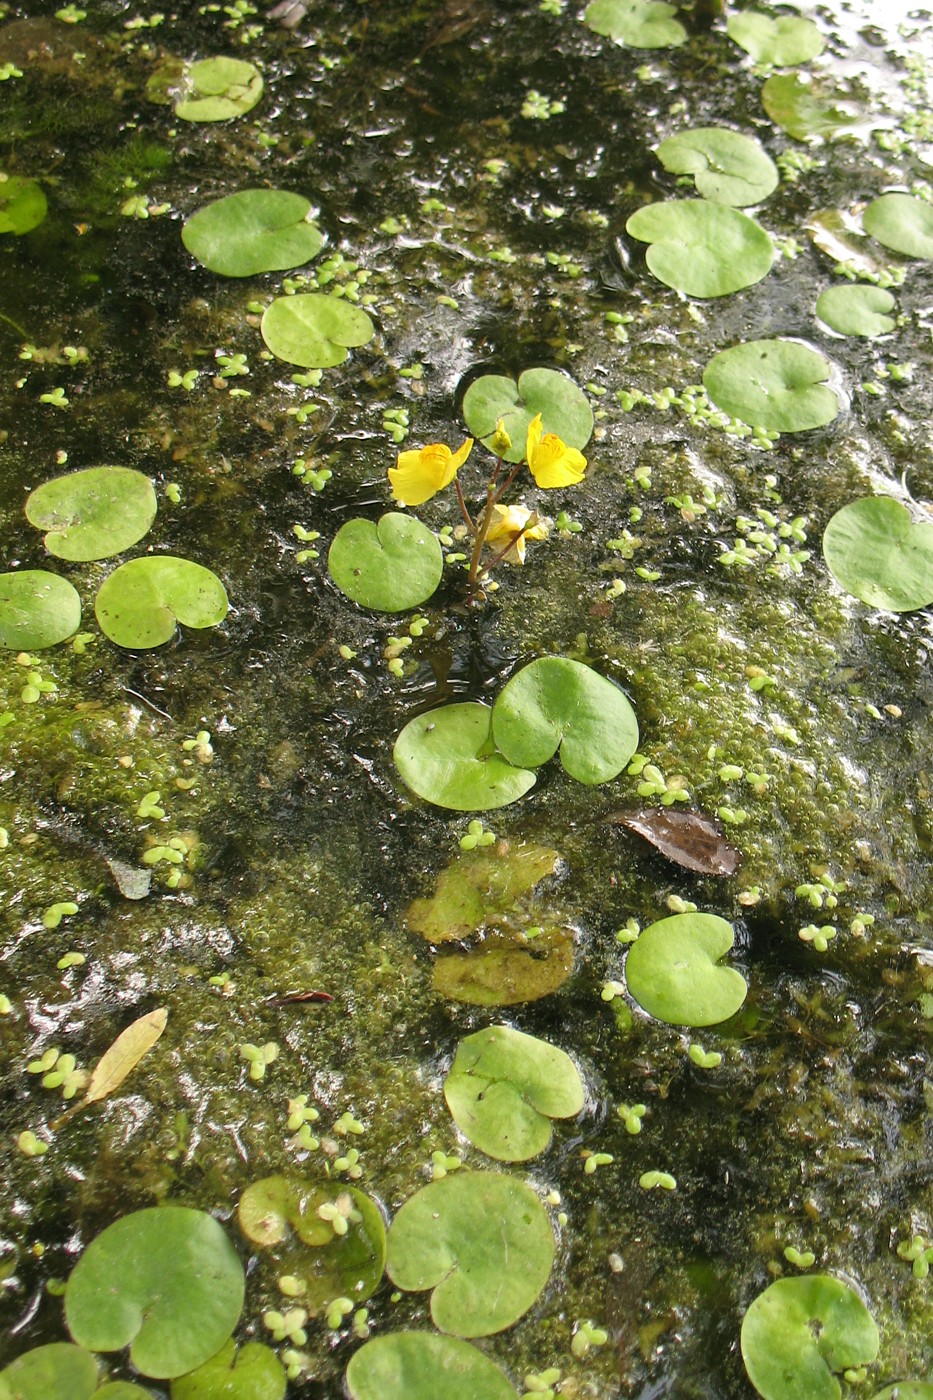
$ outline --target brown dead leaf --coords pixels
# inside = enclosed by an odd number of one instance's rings
[[[696,873],[719,876],[728,876],[734,873],[741,861],[741,853],[726,838],[718,822],[702,813],[687,811],[676,811],[665,808],[646,808],[612,814],[608,819],[611,823],[624,826],[647,841],[669,860]]]

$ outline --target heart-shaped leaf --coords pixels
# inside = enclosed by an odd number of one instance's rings
[[[277,1273],[294,1276],[303,1282],[302,1305],[313,1315],[337,1297],[348,1296],[361,1303],[370,1297],[382,1279],[386,1254],[386,1233],[380,1210],[364,1192],[337,1180],[312,1182],[291,1176],[272,1176],[253,1183],[243,1191],[238,1208],[238,1222],[245,1236],[272,1253]]]
[[[468,1343],[457,1338],[425,1332],[399,1332],[372,1338],[352,1356],[346,1372],[346,1383],[351,1400],[448,1400],[517,1400],[516,1392],[504,1374],[490,1358]]]
[[[621,44],[636,48],[649,49],[678,46],[686,43],[687,31],[676,17],[678,8],[661,0],[592,0],[585,13],[585,22],[594,32],[611,38]]]
[[[625,964],[625,977],[631,995],[651,1016],[674,1025],[697,1027],[716,1024],[730,1018],[743,1004],[749,988],[737,969],[721,965],[720,960],[733,947],[734,935],[732,926],[719,916],[701,913],[686,913],[669,916],[648,926],[630,947]]]
[[[505,460],[518,464],[524,459],[528,427],[532,419],[541,413],[543,432],[557,434],[568,446],[581,450],[589,440],[593,429],[593,412],[583,393],[569,377],[548,367],[525,370],[516,381],[502,375],[484,375],[474,381],[467,390],[463,402],[464,419],[471,434],[489,446],[498,421],[501,420],[513,444]]]
[[[496,700],[492,715],[493,733],[498,748],[509,762],[526,769],[546,763],[559,748],[562,766],[575,780],[588,784],[602,783],[616,777],[638,747],[638,727],[634,711],[620,688],[582,663],[563,658],[543,657],[529,664],[510,679]]]
[[[51,1343],[31,1350],[18,1357],[0,1372],[0,1400],[54,1400],[89,1400],[96,1390],[98,1377],[98,1360],[82,1347],[64,1343]]]
[[[566,928],[545,928],[532,939],[495,930],[485,935],[481,945],[468,952],[449,954],[438,958],[433,973],[433,989],[441,996],[470,1005],[493,1006],[511,1006],[538,1000],[554,993],[564,984],[573,970],[574,942],[572,933]]]
[[[857,284],[845,284],[826,288],[820,295],[816,304],[816,312],[821,321],[838,334],[850,336],[876,337],[895,330],[896,322],[888,313],[895,308],[895,300],[889,291],[877,286]]]
[[[840,405],[835,392],[826,385],[831,371],[828,362],[816,351],[793,340],[768,339],[741,343],[713,356],[703,373],[703,383],[710,398],[716,406],[733,417],[770,432],[799,432],[827,425],[838,416]]]
[[[824,48],[824,40],[817,25],[811,20],[792,16],[780,16],[775,18],[759,12],[746,11],[729,15],[727,22],[727,31],[731,39],[749,54],[757,63],[788,67],[803,64],[818,56]]]
[[[462,1039],[444,1086],[445,1098],[456,1125],[477,1148],[499,1161],[526,1161],[544,1150],[551,1140],[551,1119],[575,1117],[584,1105],[584,1088],[575,1064],[566,1053],[548,1043],[505,1026],[493,1026]]]
[[[865,114],[827,79],[793,74],[773,74],[762,86],[761,99],[767,115],[793,139],[803,141],[812,136],[830,140],[841,134],[847,134],[865,120]]]
[[[42,223],[47,213],[47,199],[41,187],[35,180],[24,177],[10,176],[0,173],[0,234],[11,233],[15,235],[23,235]]]
[[[262,95],[264,86],[262,75],[253,64],[234,58],[219,56],[198,61],[184,67],[175,102],[175,115],[180,119],[193,122],[210,122],[227,120],[243,115],[254,107]]]
[[[837,1373],[872,1363],[879,1349],[879,1332],[868,1310],[853,1289],[841,1281],[825,1274],[778,1279],[753,1301],[742,1320],[741,1351],[750,1379],[764,1400],[837,1400],[841,1393]]]
[[[173,637],[178,623],[198,629],[219,625],[226,615],[229,605],[223,583],[212,571],[198,564],[175,556],[161,555],[134,559],[120,566],[103,581],[95,602],[97,620],[104,634],[117,645],[133,649],[145,649],[162,645]]]
[[[0,646],[15,650],[38,650],[53,646],[73,635],[80,624],[82,608],[78,593],[67,580],[43,570],[21,570],[0,575]]]
[[[195,1368],[215,1354],[231,1334],[243,1307],[244,1272],[234,1249],[217,1220],[203,1212],[178,1205],[144,1209],[117,1220],[91,1242],[68,1279],[65,1295],[65,1318],[73,1339],[90,1350],[108,1352],[130,1347],[130,1361],[143,1375],[171,1379]]]
[[[693,175],[697,191],[704,199],[730,206],[743,206],[757,204],[770,195],[777,186],[779,178],[777,168],[758,142],[728,128],[698,127],[677,134],[660,143],[657,153],[666,170],[676,174]]]
[[[195,1370],[174,1380],[171,1385],[171,1400],[283,1400],[288,1384],[285,1370],[276,1354],[270,1347],[258,1342],[248,1342],[239,1350],[231,1337],[217,1353]]]
[[[404,781],[416,795],[439,806],[461,811],[479,811],[497,808],[517,800],[535,784],[535,774],[510,763],[495,750],[490,731],[491,710],[479,702],[465,702],[435,709],[414,718],[401,730],[393,749],[393,758]]]
[[[102,466],[76,471],[53,479],[36,488],[25,501],[25,513],[31,524],[46,532],[44,543],[49,553],[59,558],[81,562],[103,559],[119,553],[138,542],[149,531],[157,513],[157,499],[151,480],[140,472],[120,466]]]
[[[661,282],[683,293],[699,298],[713,298],[729,294],[756,283],[768,273],[774,258],[774,247],[768,234],[750,217],[736,209],[704,200],[687,199],[653,203],[640,208],[627,221],[626,230],[631,236],[649,244],[646,256],[648,267]]]
[[[464,939],[489,923],[512,911],[517,902],[555,869],[558,853],[554,850],[531,843],[509,842],[505,849],[494,848],[460,852],[438,876],[435,891],[432,897],[414,900],[405,912],[405,925],[433,944]]]
[[[927,202],[909,194],[895,192],[882,195],[871,202],[863,212],[862,223],[866,232],[889,249],[913,258],[922,259],[933,259],[933,207]]]
[[[337,586],[353,601],[363,607],[386,612],[401,612],[418,606],[435,592],[443,574],[443,554],[437,536],[415,517],[398,512],[388,512],[377,523],[361,518],[350,519],[340,528],[331,545],[328,557],[328,569]]]
[[[407,1291],[433,1289],[430,1312],[440,1330],[464,1337],[486,1336],[510,1326],[529,1309],[546,1284],[554,1258],[554,1237],[546,1212],[534,1192],[523,1181],[496,1172],[460,1171],[423,1187],[401,1207],[388,1233],[387,1271],[396,1286]]]
[[[282,190],[259,188],[236,192],[203,207],[185,222],[181,233],[184,246],[206,268],[226,277],[244,277],[271,271],[296,268],[309,261],[320,251],[323,241],[321,232],[310,219],[311,204],[304,196]]]
[[[933,523],[925,521],[915,523],[908,508],[888,496],[863,497],[840,509],[829,521],[823,536],[823,554],[830,572],[844,590],[870,606],[896,612],[916,610],[933,602]]]
[[[269,350],[279,359],[306,368],[329,368],[347,360],[349,348],[366,345],[375,333],[371,319],[365,311],[335,296],[318,293],[303,293],[277,298],[267,307],[261,320],[261,334]]]

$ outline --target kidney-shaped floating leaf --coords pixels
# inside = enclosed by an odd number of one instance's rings
[[[434,967],[433,984],[435,991],[449,999],[472,1005],[503,1006],[522,1004],[540,999],[557,991],[569,977],[573,967],[574,945],[573,934],[567,929],[558,927],[546,928],[531,940],[494,931],[485,935],[482,945],[471,951],[439,957]]]
[[[304,293],[277,298],[266,309],[261,320],[261,334],[269,350],[281,360],[307,368],[329,368],[347,360],[349,349],[367,344],[375,332],[372,320],[365,311],[337,297],[319,293]]]
[[[817,26],[812,20],[790,16],[771,17],[761,12],[748,11],[729,15],[727,21],[727,32],[732,40],[748,53],[757,63],[788,67],[805,63],[818,56],[824,48],[824,40]]]
[[[499,1161],[526,1161],[545,1149],[551,1138],[551,1119],[575,1117],[584,1105],[584,1088],[575,1064],[565,1052],[539,1039],[504,1026],[493,1026],[462,1039],[444,1086],[445,1098],[456,1125],[477,1148]]]
[[[774,247],[768,234],[750,217],[736,209],[704,200],[688,199],[651,203],[636,211],[627,221],[626,231],[633,237],[649,244],[645,259],[651,271],[661,282],[683,293],[699,298],[714,298],[732,293],[756,283],[768,273],[774,258]]]
[[[857,110],[851,101],[825,78],[814,79],[794,74],[774,74],[764,82],[761,93],[762,103],[768,116],[793,139],[802,141],[812,136],[830,140],[841,134],[845,134],[865,120],[865,113]]]
[[[524,842],[510,842],[503,847],[460,852],[438,876],[434,895],[414,900],[405,912],[405,924],[433,944],[464,939],[485,925],[509,913],[520,899],[555,870],[558,854],[555,850]]]
[[[231,1337],[216,1354],[195,1370],[173,1381],[171,1387],[171,1400],[283,1400],[288,1386],[285,1370],[274,1351],[262,1343],[249,1341],[238,1351],[235,1342]]]
[[[73,635],[77,631],[81,618],[81,603],[78,593],[67,580],[43,570],[21,570],[0,575],[0,646],[16,650],[38,650],[53,646]]]
[[[134,559],[120,566],[103,581],[95,602],[97,620],[104,634],[117,645],[132,649],[145,649],[162,645],[173,637],[177,623],[199,629],[215,626],[224,620],[229,606],[224,586],[216,574],[203,566],[175,556],[161,555]]]
[[[631,830],[648,842],[668,859],[685,868],[705,875],[730,876],[737,870],[742,854],[726,839],[720,824],[702,813],[659,807],[639,809],[612,814],[607,820]]]
[[[616,777],[638,748],[638,728],[635,713],[620,688],[584,664],[564,658],[544,657],[530,663],[510,679],[494,703],[492,723],[496,746],[509,762],[528,769],[546,763],[559,748],[563,768],[576,780],[590,785],[604,782]]]
[[[253,64],[237,59],[221,56],[195,62],[185,67],[175,103],[175,115],[181,119],[194,122],[224,121],[244,114],[254,107],[262,95],[264,85],[262,75]]]
[[[546,1284],[554,1258],[554,1237],[546,1212],[534,1192],[524,1182],[497,1172],[460,1171],[420,1189],[401,1207],[388,1233],[387,1271],[395,1284],[408,1292],[432,1289],[431,1312],[435,1324],[443,1331],[463,1337],[489,1336],[511,1325],[530,1308]]]
[[[505,459],[516,464],[524,459],[528,427],[532,419],[541,413],[543,432],[556,434],[568,445],[580,450],[586,445],[593,431],[593,412],[584,394],[567,375],[548,368],[535,368],[523,372],[517,381],[502,375],[485,375],[474,381],[467,390],[463,402],[464,419],[471,434],[488,445],[500,418],[513,443]]]
[[[238,1208],[238,1221],[245,1236],[273,1252],[278,1273],[298,1277],[304,1285],[302,1304],[313,1314],[336,1297],[348,1296],[361,1302],[370,1297],[382,1278],[386,1254],[386,1236],[382,1215],[373,1201],[357,1188],[338,1181],[309,1182],[295,1177],[272,1176],[251,1184],[242,1194]]]
[[[779,178],[777,168],[758,142],[747,136],[726,128],[697,127],[677,134],[662,142],[656,153],[667,171],[681,175],[694,175],[697,192],[705,199],[728,206],[743,206],[757,204],[770,195],[777,186]]]
[[[0,1371],[0,1400],[89,1400],[96,1390],[98,1377],[98,1360],[82,1347],[64,1343],[52,1343],[29,1350]]]
[[[753,1301],[742,1320],[741,1351],[751,1381],[765,1400],[837,1400],[841,1393],[836,1373],[872,1363],[879,1349],[879,1334],[874,1320],[854,1290],[841,1281],[825,1274],[778,1279]]]
[[[157,512],[157,499],[151,480],[136,470],[119,466],[102,466],[77,471],[52,479],[33,490],[25,502],[25,513],[31,524],[46,532],[44,543],[49,553],[59,558],[81,562],[104,559],[121,552],[141,540],[151,527]]]
[[[857,284],[845,284],[826,288],[820,295],[816,304],[816,314],[823,323],[838,334],[850,336],[876,337],[895,330],[895,321],[888,313],[895,308],[895,299],[888,290],[877,286]]]
[[[862,221],[865,231],[889,249],[913,258],[922,259],[933,259],[933,207],[927,202],[909,194],[895,192],[882,195],[871,202],[864,211]]]
[[[830,365],[818,352],[796,341],[769,339],[741,343],[713,356],[703,373],[703,383],[712,402],[725,412],[755,427],[778,433],[797,432],[825,426],[838,416],[840,404],[836,394],[826,383],[830,374]]]
[[[925,521],[915,523],[907,507],[888,496],[861,498],[840,509],[829,521],[823,536],[823,554],[830,572],[844,590],[870,606],[896,612],[917,610],[933,602],[933,523]]]
[[[469,1343],[453,1337],[424,1332],[399,1332],[372,1338],[352,1356],[346,1372],[346,1383],[351,1400],[441,1400],[517,1400],[516,1392],[506,1376],[493,1361]]]
[[[416,795],[439,806],[461,811],[479,811],[497,808],[517,800],[535,784],[535,774],[521,767],[515,767],[495,750],[490,730],[491,710],[480,702],[466,702],[438,708],[414,718],[401,730],[393,749],[393,758],[403,779]]]
[[[399,512],[388,512],[377,523],[361,518],[350,519],[340,528],[331,545],[328,557],[329,572],[337,585],[351,600],[366,608],[388,612],[400,612],[418,606],[434,593],[443,574],[443,553],[436,535],[416,518]]]
[[[144,1209],[117,1220],[91,1242],[68,1279],[65,1295],[65,1318],[73,1339],[90,1350],[110,1352],[129,1346],[131,1363],[143,1374],[157,1378],[174,1378],[195,1368],[214,1355],[232,1333],[243,1307],[244,1273],[235,1250],[218,1222],[206,1213],[186,1207],[162,1206]]]
[[[41,187],[35,180],[24,177],[8,176],[0,172],[0,234],[9,233],[23,235],[39,225],[47,216],[47,199]]]
[[[304,196],[282,190],[257,188],[236,192],[205,206],[185,222],[181,233],[184,246],[206,269],[227,277],[245,277],[266,272],[296,268],[309,261],[320,251],[323,241],[322,233],[310,219],[311,204]]]
[[[678,46],[686,42],[687,35],[684,26],[677,20],[677,7],[662,0],[593,0],[585,12],[585,23],[596,33],[611,38],[618,43],[632,47],[649,49]]]
[[[662,919],[647,927],[630,947],[625,964],[625,977],[631,996],[653,1017],[671,1024],[695,1027],[717,1024],[730,1018],[743,1004],[749,988],[737,969],[722,965],[719,960],[734,946],[733,926],[719,916],[702,913],[683,913]]]

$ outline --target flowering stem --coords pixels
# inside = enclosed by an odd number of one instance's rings
[[[476,526],[470,514],[465,502],[461,486],[459,480],[455,478],[454,483],[461,511],[466,524],[471,534],[475,534],[476,530]]]
[[[478,525],[474,527],[474,540],[469,571],[468,602],[472,602],[475,595],[480,569],[481,554],[492,520],[494,507],[515,480],[521,469],[522,463],[517,463],[500,486],[496,485],[502,466],[503,459],[499,457],[492,477],[487,486],[487,497]],[[493,567],[508,551],[508,547],[496,556],[489,568]]]

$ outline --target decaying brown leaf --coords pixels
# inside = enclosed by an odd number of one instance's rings
[[[162,1035],[167,1023],[168,1013],[166,1008],[159,1008],[133,1021],[116,1039],[100,1059],[92,1072],[84,1098],[78,1106],[83,1107],[110,1096],[121,1084]]]
[[[741,861],[741,853],[726,838],[718,822],[703,814],[690,811],[676,811],[666,808],[645,808],[612,814],[608,819],[611,823],[623,826],[645,839],[669,860],[689,870],[706,875],[728,876],[734,873]]]

